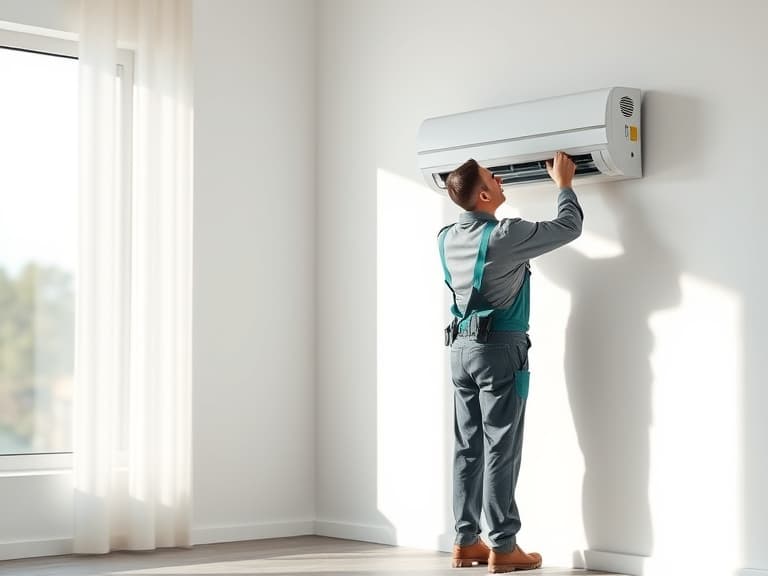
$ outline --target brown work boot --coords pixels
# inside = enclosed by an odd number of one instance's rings
[[[482,564],[488,564],[490,550],[480,538],[476,543],[468,546],[464,546],[454,545],[453,549],[452,566],[456,568],[476,566]]]
[[[542,562],[541,554],[535,553],[526,554],[518,545],[511,552],[498,552],[492,549],[488,561],[488,571],[491,573],[503,573],[521,570],[529,570],[539,568]]]

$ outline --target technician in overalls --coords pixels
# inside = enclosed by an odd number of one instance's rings
[[[446,329],[446,344],[451,346],[450,356],[454,395],[455,420],[454,485],[453,501],[456,535],[452,561],[454,568],[487,563],[489,572],[495,573],[538,568],[542,557],[536,553],[525,553],[517,544],[516,537],[521,525],[515,498],[515,489],[520,467],[525,412],[529,381],[528,367],[530,291],[530,259],[555,249],[577,238],[581,234],[583,214],[572,187],[575,165],[565,153],[558,152],[553,160],[547,162],[547,171],[559,189],[557,217],[551,221],[531,222],[516,218],[497,220],[494,214],[505,198],[500,179],[470,159],[449,175],[445,183],[451,199],[465,210],[456,223],[441,230],[437,238],[446,281],[453,294],[453,321]],[[485,511],[490,549],[479,539],[481,507]]]

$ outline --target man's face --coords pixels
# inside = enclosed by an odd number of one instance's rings
[[[506,200],[501,183],[501,177],[496,177],[487,169],[483,167],[480,167],[480,173],[482,181],[485,186],[485,190],[481,190],[481,194],[484,193],[488,195],[488,202],[495,208],[501,205]]]

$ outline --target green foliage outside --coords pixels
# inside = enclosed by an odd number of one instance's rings
[[[0,267],[0,454],[34,452],[68,451],[74,349],[74,292],[72,274],[55,267],[40,266],[30,262],[14,276]]]

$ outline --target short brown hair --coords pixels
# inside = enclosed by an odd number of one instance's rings
[[[465,210],[470,211],[474,209],[476,202],[476,188],[478,184],[482,182],[480,175],[480,166],[475,160],[471,158],[464,163],[449,174],[445,181],[447,190],[450,197],[455,203]]]

